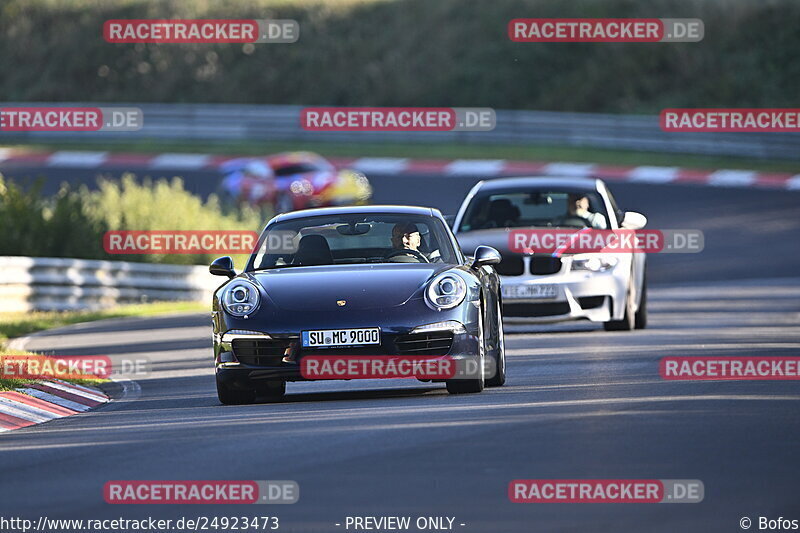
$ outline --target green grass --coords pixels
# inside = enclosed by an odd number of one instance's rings
[[[401,157],[431,159],[506,159],[510,160],[583,162],[613,165],[635,165],[674,166],[687,168],[710,169],[735,169],[800,173],[800,162],[796,161],[649,152],[558,146],[470,145],[460,144],[336,143],[284,142],[197,143],[134,141],[123,145],[92,143],[56,143],[21,145],[7,147],[34,150],[91,150],[148,153],[176,152],[244,155],[265,155],[276,152],[298,150],[310,150],[329,157]]]
[[[42,380],[37,380],[13,378],[4,378],[0,377],[0,391],[14,390]],[[67,381],[71,383],[88,386],[96,386],[107,381],[107,379],[96,378],[89,378],[85,379],[65,379],[62,381]],[[29,355],[39,355],[29,351],[13,350],[5,348],[0,350],[0,368],[3,364],[3,359],[8,356]]]
[[[198,312],[209,310],[209,306],[205,303],[197,302],[156,302],[154,303],[125,305],[109,309],[92,311],[42,312],[30,312],[0,313],[0,353],[6,353],[2,347],[8,339],[25,335],[38,331],[55,328],[78,323],[94,321],[111,318],[146,316],[168,313],[189,312]]]
[[[30,380],[11,378],[6,378],[0,377],[0,391],[13,390],[32,382]],[[0,365],[2,365],[5,356],[18,355],[31,355],[31,352],[16,350],[12,350],[5,348],[0,348]]]
[[[127,305],[105,310],[91,311],[0,313],[0,363],[5,355],[31,355],[32,352],[8,349],[6,345],[9,339],[48,329],[74,324],[111,318],[140,317],[162,314],[185,312],[201,312],[209,309],[207,304],[198,302],[159,302],[155,303]],[[26,380],[0,378],[0,391],[17,389],[32,380]],[[100,383],[106,380],[66,380],[74,383],[91,385]]]

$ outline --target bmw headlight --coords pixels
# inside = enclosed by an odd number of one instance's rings
[[[223,290],[221,297],[222,307],[230,314],[237,317],[243,317],[250,314],[256,310],[260,302],[260,298],[258,290],[255,285],[250,282],[241,279],[229,283]]]
[[[426,299],[428,303],[432,308],[437,310],[450,309],[455,307],[462,303],[465,298],[467,290],[465,281],[460,277],[451,273],[443,273],[434,278],[429,285],[426,291]]]
[[[579,271],[603,272],[608,270],[617,265],[618,261],[617,257],[605,257],[594,255],[590,256],[574,256],[572,263],[572,270]]]

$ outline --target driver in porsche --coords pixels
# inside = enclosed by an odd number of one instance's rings
[[[393,228],[391,240],[393,249],[389,253],[394,255],[396,251],[410,250],[406,256],[400,255],[394,257],[407,257],[416,259],[416,261],[421,262],[417,256],[418,254],[425,257],[428,262],[434,262],[442,260],[438,249],[435,249],[429,253],[425,253],[419,249],[422,243],[422,239],[420,231],[416,224],[408,222],[397,223]]]

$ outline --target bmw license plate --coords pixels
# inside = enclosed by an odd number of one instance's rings
[[[534,285],[504,285],[501,286],[501,291],[503,298],[512,299],[543,299],[556,297],[556,289],[555,285],[540,284]]]
[[[302,332],[302,347],[340,347],[349,346],[380,345],[380,328],[375,327],[373,328],[343,329],[323,330],[311,330]]]

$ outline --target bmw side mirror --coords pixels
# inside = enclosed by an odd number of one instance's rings
[[[620,226],[624,229],[636,230],[644,228],[647,222],[647,218],[643,215],[637,212],[629,211],[625,211],[622,222],[621,221]]]
[[[218,258],[212,262],[209,268],[209,272],[213,275],[220,276],[227,276],[228,278],[232,278],[236,276],[234,269],[234,264],[232,258],[228,256],[224,256],[219,258]]]
[[[494,248],[482,245],[477,247],[474,253],[474,259],[471,265],[471,269],[478,269],[487,265],[494,265],[500,263],[501,259],[501,254]]]

